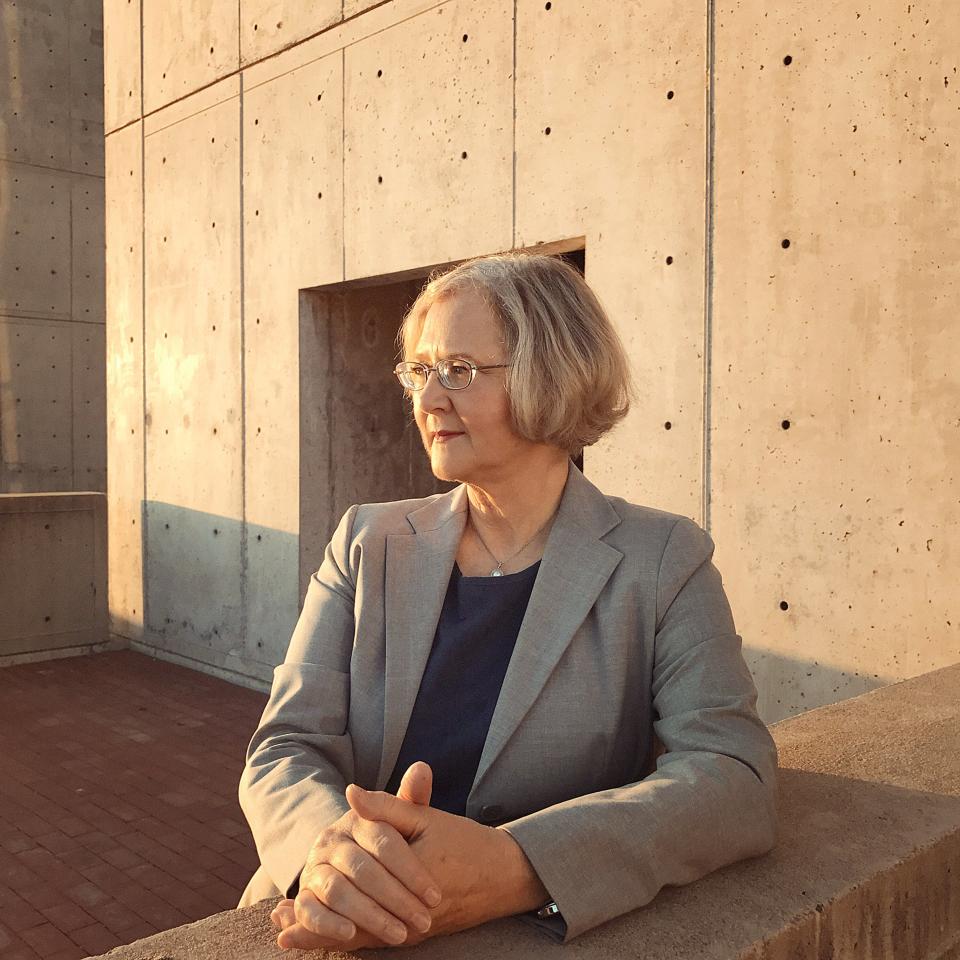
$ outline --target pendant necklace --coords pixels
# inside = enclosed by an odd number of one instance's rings
[[[490,571],[489,576],[504,576],[502,569],[503,563],[517,555],[531,543],[555,516],[556,511],[535,533],[522,547],[513,554],[503,560],[497,562],[497,567]],[[484,548],[495,561],[496,557],[487,546],[471,518],[471,525]]]

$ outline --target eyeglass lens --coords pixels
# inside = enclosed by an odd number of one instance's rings
[[[471,382],[471,367],[465,363],[454,361],[441,361],[438,365],[438,375],[443,386],[449,389],[463,389]],[[410,389],[418,390],[423,388],[427,382],[428,372],[422,364],[408,363],[401,366],[401,378],[404,385]]]

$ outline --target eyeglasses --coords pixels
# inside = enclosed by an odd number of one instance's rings
[[[478,365],[469,360],[458,358],[438,360],[436,367],[413,361],[406,361],[398,363],[393,371],[402,385],[408,390],[419,391],[425,387],[431,370],[436,370],[441,383],[446,389],[457,390],[466,388],[474,381],[477,371],[491,369],[508,367],[512,364]]]

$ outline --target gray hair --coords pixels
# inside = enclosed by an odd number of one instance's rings
[[[512,251],[469,259],[450,269],[433,271],[404,317],[397,336],[397,345],[403,357],[411,356],[421,333],[426,314],[433,304],[468,289],[480,295],[499,321],[506,357],[513,365],[507,369],[505,382],[515,433],[530,441],[555,445],[575,457],[623,420],[637,396],[624,346],[596,295],[573,265],[554,255]]]

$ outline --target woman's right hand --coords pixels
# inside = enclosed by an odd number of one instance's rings
[[[436,884],[404,837],[389,823],[367,820],[351,809],[319,834],[310,851],[300,879],[300,890],[294,902],[295,919],[307,930],[329,942],[321,945],[340,948],[355,938],[378,940],[363,946],[390,946],[415,940],[429,929],[431,921],[429,910],[440,902],[441,894]],[[396,795],[416,803],[429,804],[432,787],[432,771],[428,764],[418,760],[405,773]],[[285,942],[283,931],[277,941],[281,947],[299,945]]]

